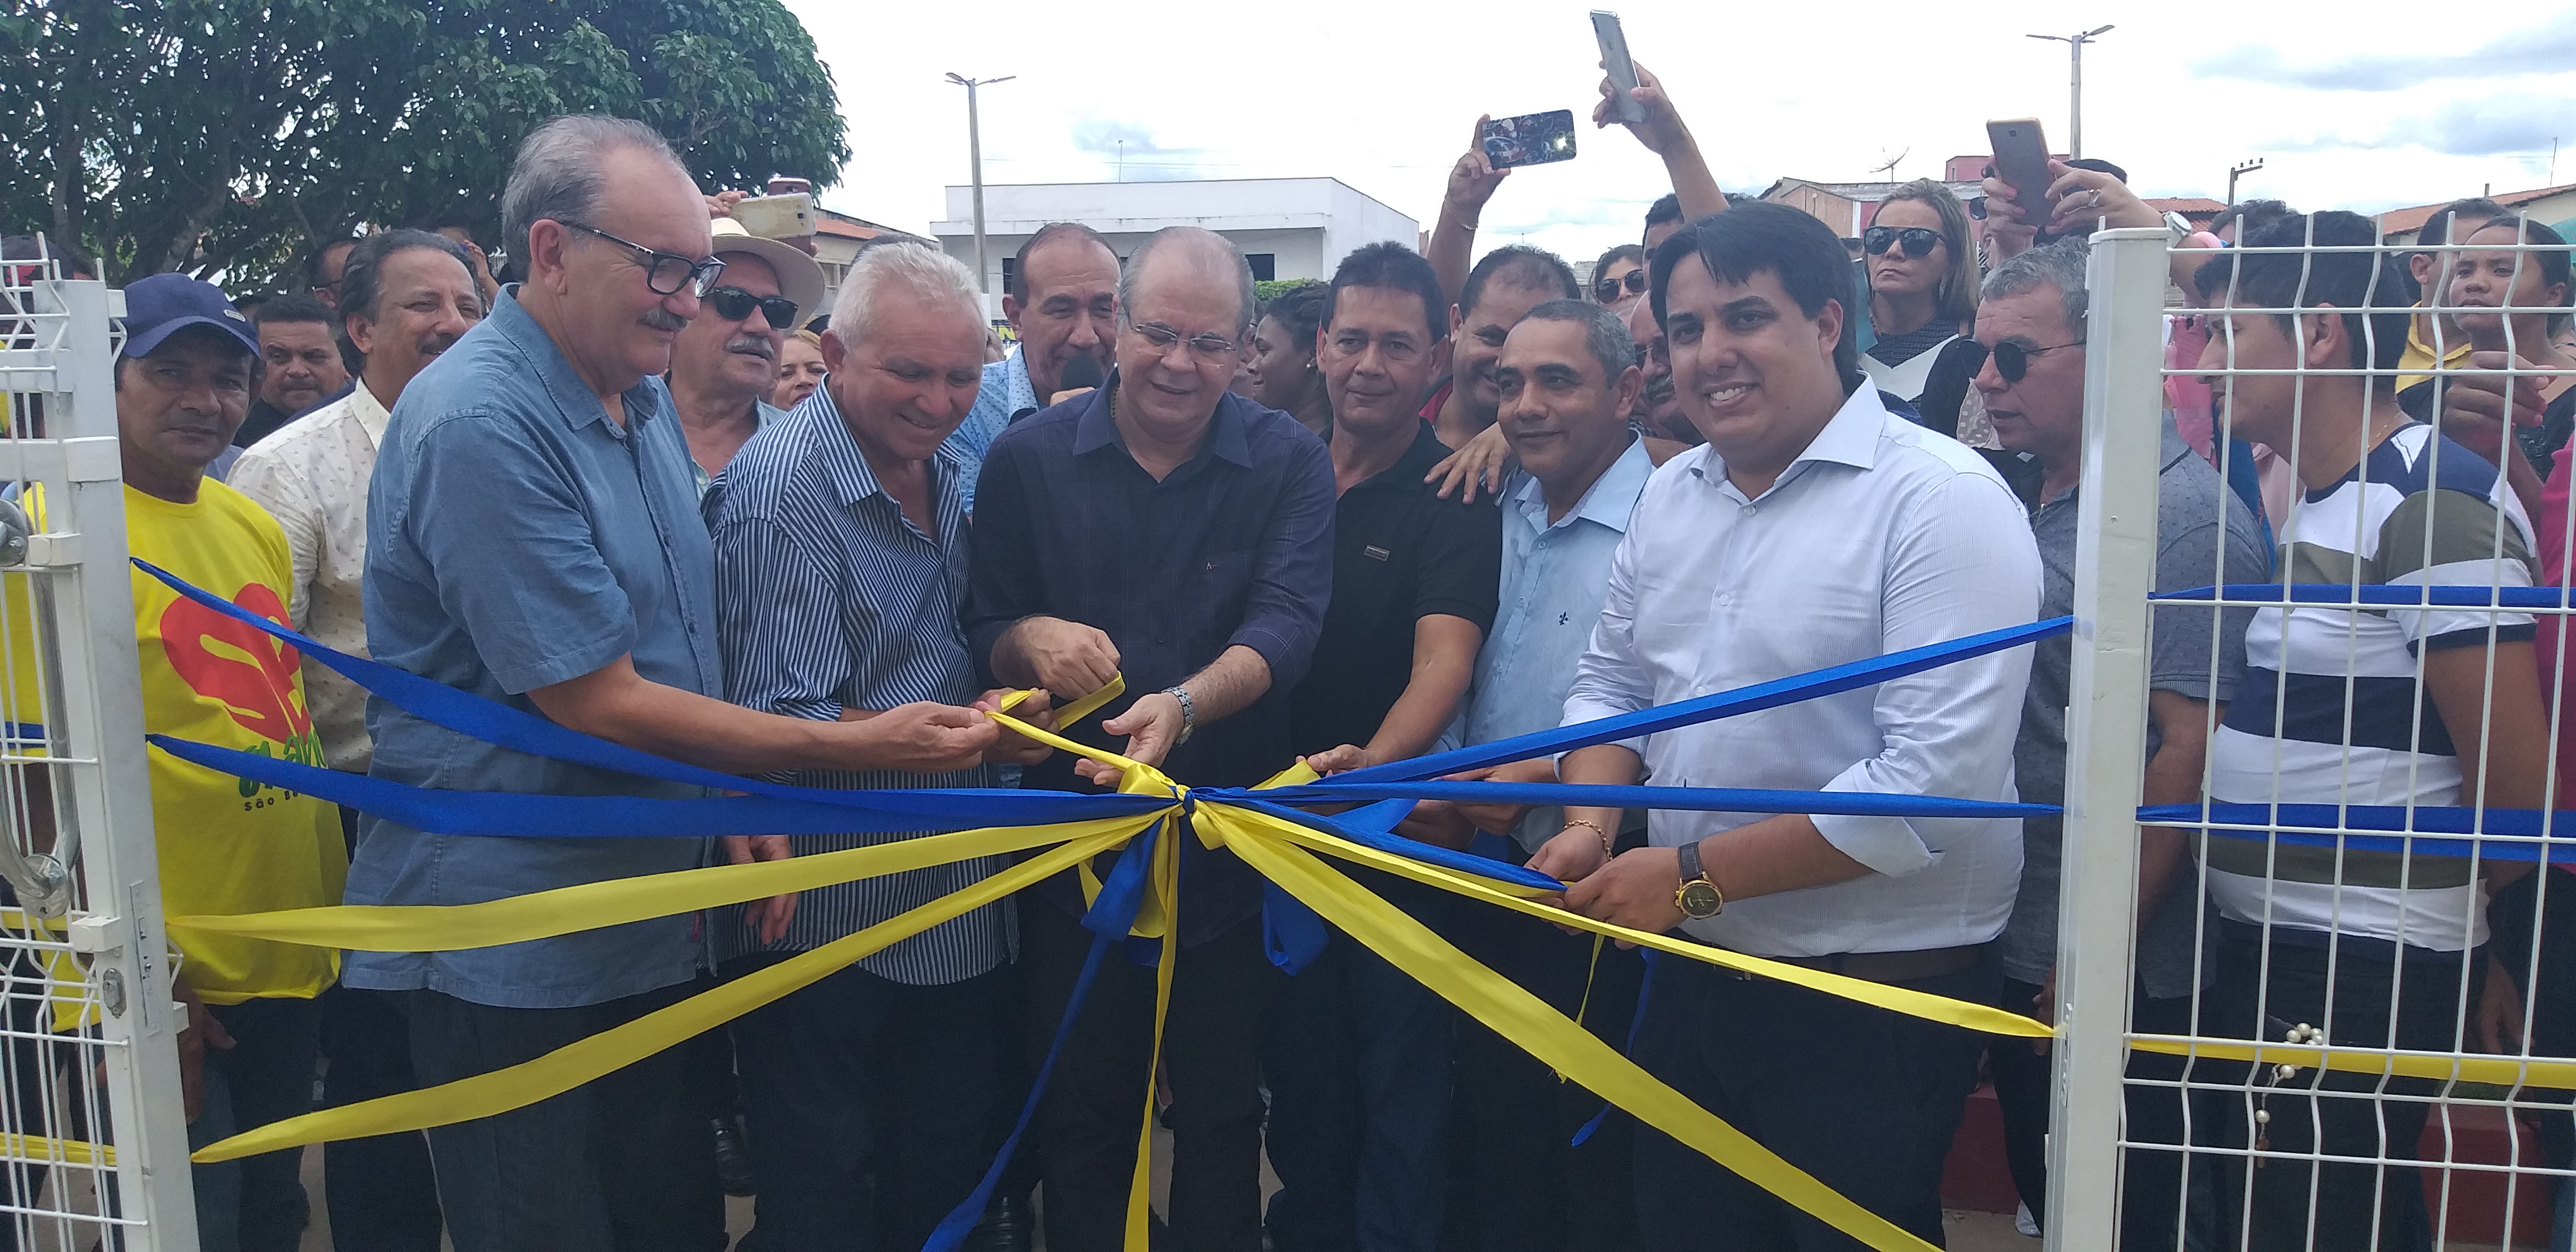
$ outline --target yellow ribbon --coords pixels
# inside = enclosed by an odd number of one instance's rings
[[[0,1134],[0,1160],[41,1165],[75,1165],[113,1168],[117,1164],[115,1149],[108,1145],[7,1132]]]
[[[1029,886],[1077,861],[1123,842],[1128,834],[1110,833],[1074,840],[970,886],[838,940],[523,1063],[446,1084],[286,1119],[226,1139],[192,1153],[191,1161],[210,1163],[318,1142],[424,1129],[508,1112],[546,1099],[651,1055],[784,996],[876,951]]]

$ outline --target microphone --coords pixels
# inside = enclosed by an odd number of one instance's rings
[[[1099,387],[1104,383],[1105,377],[1099,364],[1087,352],[1074,356],[1066,363],[1057,389],[1058,393]]]

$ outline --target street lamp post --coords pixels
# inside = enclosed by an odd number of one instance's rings
[[[979,292],[989,298],[988,262],[977,90],[981,86],[1011,81],[1016,75],[985,79],[971,79],[950,71],[946,76],[948,80],[966,88],[969,110],[973,234],[976,260],[976,274]]]
[[[2081,62],[2083,46],[2100,35],[2115,28],[2112,24],[2105,25],[2070,36],[2030,34],[2030,38],[2068,43],[2070,47],[2070,83],[2069,158],[2082,157],[2081,136]]]
[[[2238,181],[2243,175],[2264,169],[2264,159],[2257,158],[2231,167],[2229,171],[2228,182],[2227,205],[2232,208],[2236,203],[2236,190]]]

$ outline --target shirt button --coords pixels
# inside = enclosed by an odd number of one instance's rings
[[[1750,517],[1755,515],[1757,511],[1757,506],[1749,503],[1742,506],[1740,511],[1742,516]]]
[[[1731,606],[1734,598],[1731,593],[1723,593],[1718,596],[1717,603],[1722,607]]]

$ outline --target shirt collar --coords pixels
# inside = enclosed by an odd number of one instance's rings
[[[623,437],[587,384],[577,374],[549,332],[528,313],[516,298],[521,284],[506,285],[485,321],[523,353],[534,368],[538,384],[551,400],[568,426],[575,429],[599,422]],[[650,419],[661,405],[658,380],[648,376],[622,393],[627,431]]]
[[[1554,525],[1563,527],[1581,519],[1624,534],[1638,498],[1655,468],[1641,438],[1632,437],[1623,453],[1593,481],[1572,510]],[[1552,529],[1546,519],[1547,508],[1542,485],[1524,471],[1519,475],[1524,480],[1515,495],[1515,501],[1537,530]]]
[[[1846,398],[1836,413],[1793,462],[1826,461],[1849,465],[1865,470],[1873,467],[1879,441],[1886,428],[1890,414],[1881,401],[1876,387],[1865,381]]]
[[[824,452],[819,462],[839,504],[845,508],[874,496],[885,494],[828,388],[820,388],[792,414],[773,410],[780,418],[792,417],[815,424],[817,444]],[[962,455],[951,442],[944,440],[929,461],[929,473],[937,497],[945,498],[949,484],[961,480],[968,469]]]
[[[1250,469],[1254,463],[1249,445],[1247,408],[1252,402],[1231,392],[1221,395],[1196,459],[1209,454]],[[1113,369],[1104,385],[1082,398],[1072,450],[1077,457],[1112,445],[1126,453],[1123,435],[1118,431],[1112,411],[1113,400],[1121,381],[1118,370]]]
[[[380,449],[389,417],[387,407],[374,396],[361,375],[356,378],[348,400],[351,412],[357,419],[371,446]]]

